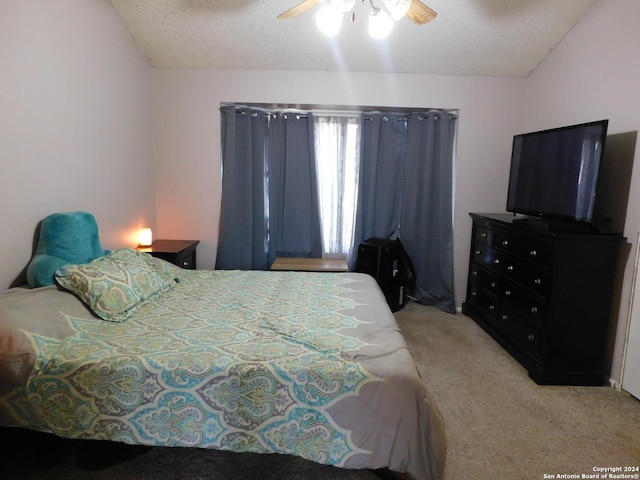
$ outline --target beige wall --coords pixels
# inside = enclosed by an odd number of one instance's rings
[[[574,28],[526,81],[524,111],[524,126],[527,131],[604,118],[609,118],[609,135],[638,131],[640,127],[640,32],[636,24],[640,16],[640,3],[636,0],[600,0]],[[619,380],[629,303],[635,244],[640,226],[640,140],[635,147],[635,167],[631,181],[631,189],[624,233],[628,240],[628,245],[623,249],[624,261],[620,268],[621,291],[618,298],[620,303],[619,314],[614,318],[610,335],[609,360],[611,364],[611,375],[614,380]]]
[[[97,217],[105,249],[134,244],[133,235],[138,226],[153,222],[155,205],[152,171],[152,131],[151,68],[108,1],[67,0],[63,2],[35,0],[3,0],[0,4],[0,57],[2,64],[0,79],[0,217],[0,289],[7,288],[24,269],[30,258],[35,227],[42,218],[53,212],[83,210],[92,212]]]

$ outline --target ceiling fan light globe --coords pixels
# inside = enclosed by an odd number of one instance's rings
[[[347,13],[351,11],[355,5],[356,0],[330,0],[330,7],[336,11],[342,13]]]
[[[316,19],[316,23],[318,27],[325,35],[332,36],[336,35],[340,30],[343,14],[336,11],[330,7],[326,7],[319,10]]]
[[[409,9],[411,5],[411,0],[384,0],[383,2],[386,9],[390,12],[391,16],[395,21],[399,20],[405,16]]]
[[[369,18],[368,32],[371,37],[378,39],[384,39],[390,34],[394,23],[391,17],[385,12],[379,9],[372,9]]]

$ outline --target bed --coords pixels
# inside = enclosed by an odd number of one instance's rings
[[[287,454],[348,469],[386,469],[407,473],[417,480],[440,479],[444,468],[446,445],[443,419],[424,386],[410,352],[380,289],[370,276],[358,273],[340,273],[186,270],[132,249],[119,249],[85,264],[64,266],[56,272],[56,285],[33,288],[12,288],[0,294],[0,425],[51,433],[64,438],[114,441],[134,445],[207,448],[243,452]]]

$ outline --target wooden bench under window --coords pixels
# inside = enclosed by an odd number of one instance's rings
[[[271,266],[271,270],[288,271],[301,271],[324,272],[348,272],[348,266],[346,261],[342,259],[303,258],[281,257],[277,257]]]

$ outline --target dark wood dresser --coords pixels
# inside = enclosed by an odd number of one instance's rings
[[[466,300],[462,311],[471,317],[517,360],[521,363],[537,384],[602,385],[604,381],[603,365],[619,249],[624,239],[622,235],[587,233],[559,233],[518,221],[510,214],[471,214],[473,221]]]

